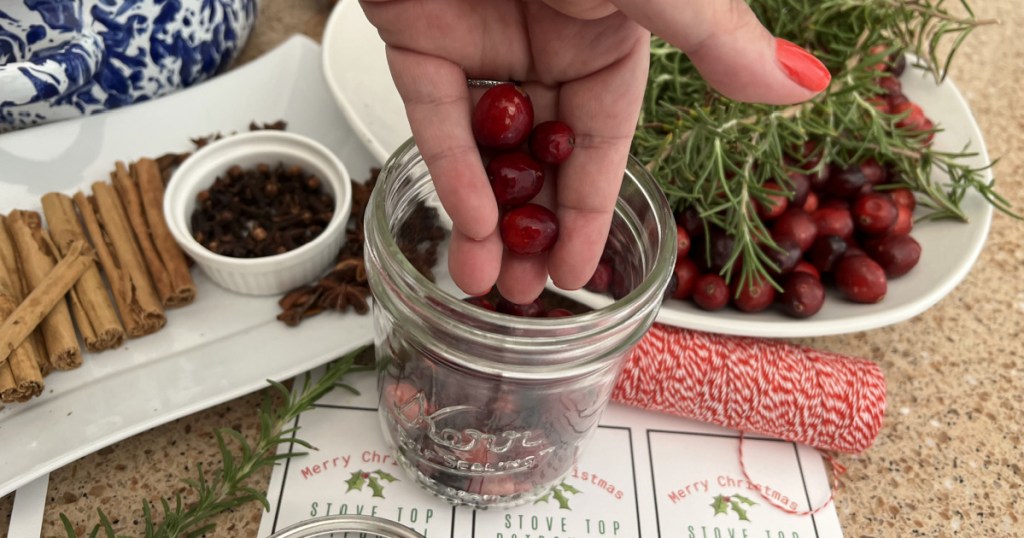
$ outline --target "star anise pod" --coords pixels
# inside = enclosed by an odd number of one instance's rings
[[[324,291],[317,304],[329,309],[345,312],[351,306],[358,314],[366,314],[369,310],[368,300],[371,293],[368,286],[345,282],[339,282],[329,278],[321,279],[319,286]]]
[[[296,326],[304,319],[318,314],[324,310],[324,306],[318,303],[324,294],[324,290],[317,286],[306,286],[296,289],[284,296],[279,302],[282,311],[276,318],[290,326]]]

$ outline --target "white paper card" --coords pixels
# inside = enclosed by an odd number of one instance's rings
[[[318,447],[312,454],[290,458],[274,470],[269,488],[271,511],[263,515],[259,536],[264,538],[289,525],[317,516],[348,514],[374,515],[400,522],[430,538],[837,538],[843,536],[833,505],[812,515],[794,515],[774,507],[773,503],[798,513],[819,506],[831,495],[825,466],[815,449],[780,440],[748,435],[743,442],[744,460],[750,479],[744,478],[739,456],[740,439],[737,432],[670,416],[612,404],[582,457],[564,481],[538,502],[510,510],[478,510],[452,506],[421,489],[402,471],[384,442],[377,416],[374,376],[363,374],[346,379],[360,391],[360,396],[337,389],[297,419],[298,436]]]

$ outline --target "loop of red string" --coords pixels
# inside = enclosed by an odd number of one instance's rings
[[[625,365],[612,395],[614,401],[650,410],[664,412],[745,432],[755,432],[811,446],[823,451],[858,453],[870,447],[880,432],[886,401],[885,379],[879,367],[873,362],[768,339],[724,336],[655,324],[638,344]],[[844,469],[826,453],[836,485]],[[740,441],[740,461],[745,477],[748,473],[742,459],[742,435]],[[828,505],[835,492],[823,505],[802,514],[814,513]]]

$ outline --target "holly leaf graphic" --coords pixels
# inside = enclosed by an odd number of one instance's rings
[[[562,509],[571,510],[568,497],[566,497],[564,493],[560,487],[556,486],[552,491],[552,495],[555,500],[559,502],[559,508]]]
[[[394,482],[398,480],[396,477],[382,470],[377,470],[372,474],[376,474],[380,479],[390,483],[390,482]]]
[[[580,490],[570,485],[563,482],[560,487],[567,493],[575,495],[580,493]]]
[[[351,473],[351,475],[349,479],[345,481],[348,486],[346,492],[354,490],[361,490],[365,484],[365,478],[363,477],[364,473],[360,470]]]
[[[749,506],[753,506],[757,504],[756,502],[746,497],[741,495],[736,494],[731,496],[731,498],[745,504]]]
[[[715,510],[714,515],[727,514],[729,507],[729,503],[725,499],[724,495],[719,495],[714,498],[713,504],[709,505]]]
[[[377,476],[371,476],[368,480],[367,485],[373,492],[372,496],[377,497],[384,498],[383,491],[383,486],[378,480]]]
[[[731,508],[737,515],[739,520],[744,521],[751,521],[747,516],[747,512],[745,508],[741,506],[739,502],[734,500],[730,504]]]
[[[549,491],[534,501],[534,505],[538,503],[543,502],[547,503],[549,501],[551,494],[551,492]]]

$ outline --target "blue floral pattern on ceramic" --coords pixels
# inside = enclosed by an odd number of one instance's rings
[[[0,5],[0,132],[71,117],[91,114],[154,98],[199,82],[222,71],[228,66],[247,39],[257,14],[259,0],[4,0]]]

